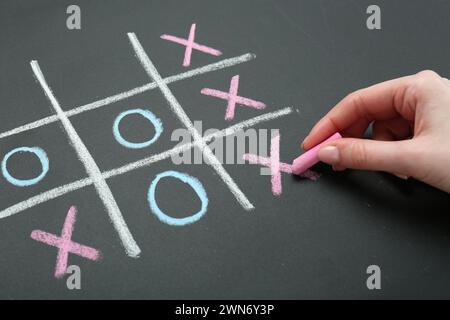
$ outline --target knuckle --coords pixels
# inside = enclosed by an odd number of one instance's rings
[[[345,101],[352,104],[358,105],[361,99],[360,96],[361,98],[360,90],[349,93],[344,99]]]
[[[423,83],[429,82],[430,81],[434,81],[438,79],[440,79],[440,77],[435,71],[431,70],[424,70],[417,73],[417,77],[418,82]]]
[[[409,101],[416,98],[417,91],[417,87],[413,85],[409,84],[401,88],[397,91],[396,92],[393,99],[393,104],[398,108],[403,108],[407,103]]]
[[[405,156],[401,163],[406,174],[415,178],[422,181],[426,181],[429,175],[430,169],[432,170],[433,166],[428,165],[428,159],[430,156],[430,152],[428,147],[428,143],[416,141],[413,144],[411,141],[407,141],[400,144],[399,142],[399,147],[401,151]]]
[[[351,163],[354,168],[362,168],[366,166],[368,162],[368,153],[365,144],[361,143],[355,141],[350,144],[350,153],[349,151],[350,159]]]
[[[431,70],[425,70],[416,74],[415,78],[406,89],[404,96],[407,97],[411,97],[413,101],[417,102],[421,98],[429,96],[429,90],[436,87],[436,83],[441,81],[441,77],[435,72]]]
[[[372,118],[370,114],[368,114],[368,111],[364,112],[364,110],[368,110],[365,107],[364,91],[363,90],[365,89],[361,89],[351,93],[345,97],[345,99],[349,104],[353,106],[354,109],[358,116],[358,117],[368,119],[366,120],[371,121]]]
[[[423,90],[423,86],[417,83],[417,81],[406,86],[402,89],[398,91],[394,98],[394,103],[397,108],[406,112],[406,114],[409,109],[411,113],[414,114],[414,109],[417,103],[422,95]]]

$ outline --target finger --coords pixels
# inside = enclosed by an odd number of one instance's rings
[[[390,130],[389,130],[378,122],[374,122],[372,132],[372,137],[374,140],[383,141],[396,141],[395,137]]]
[[[402,118],[398,117],[391,119],[387,120],[383,120],[374,122],[373,127],[373,138],[376,140],[390,141],[397,140],[403,140],[411,137],[412,133],[411,128],[411,123]]]
[[[308,149],[316,145],[336,132],[344,131],[360,119],[365,119],[370,122],[374,120],[385,120],[401,116],[409,120],[414,120],[414,103],[405,102],[405,92],[415,76],[407,76],[377,84],[367,88],[359,90],[347,96],[335,106],[332,110],[315,125],[308,136],[304,141],[303,146]],[[406,103],[407,107],[403,107]]]
[[[343,138],[325,144],[320,149],[318,155],[320,160],[331,165],[344,167],[348,168],[370,170],[393,172],[399,174],[408,176],[413,165],[414,158],[409,156],[409,141],[392,141],[388,142],[363,139]]]
[[[346,129],[339,132],[345,137],[361,138],[366,131],[370,123],[367,119],[360,119]]]
[[[358,121],[345,130],[344,130],[339,133],[344,137],[346,137],[361,138],[366,131],[369,125],[369,121],[365,119],[359,119]],[[301,146],[305,151],[304,145],[303,142]]]

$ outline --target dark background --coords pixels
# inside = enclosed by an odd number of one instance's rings
[[[257,209],[251,212],[244,211],[213,170],[205,165],[184,165],[175,167],[169,159],[107,181],[142,252],[140,259],[128,259],[93,186],[87,187],[0,221],[0,298],[165,298],[182,299],[363,298],[450,298],[450,204],[449,195],[415,181],[402,181],[384,173],[350,171],[336,174],[323,164],[314,168],[324,175],[316,182],[299,179],[283,174],[283,194],[278,199],[271,194],[269,176],[260,176],[260,167],[252,165],[224,165]],[[240,74],[240,94],[266,102],[269,106],[264,112],[237,106],[234,123],[290,105],[300,111],[257,128],[279,128],[281,135],[281,161],[290,162],[300,153],[299,144],[317,120],[347,93],[377,82],[430,69],[448,77],[450,64],[449,19],[450,5],[449,1],[375,1],[382,9],[382,30],[371,31],[366,28],[366,9],[373,1],[328,0],[304,1],[1,1],[0,6],[0,121],[2,132],[52,114],[52,109],[32,74],[29,61],[37,58],[49,84],[65,110],[151,82],[130,48],[126,32],[135,32],[163,77],[186,71],[181,65],[185,48],[158,38],[163,32],[186,38],[191,24],[197,22],[196,41],[222,50],[224,54],[219,58],[194,51],[190,69],[249,52],[256,53],[256,60],[169,85],[192,120],[202,120],[204,128],[224,128],[224,101],[203,96],[199,92],[203,86],[227,90],[231,76]],[[108,170],[172,147],[169,133],[180,125],[158,90],[152,90],[114,104],[70,118],[101,170]],[[50,171],[44,180],[32,187],[16,188],[0,177],[0,204],[2,209],[44,191],[86,176],[60,125],[54,124],[0,140],[1,157],[15,147],[36,145],[45,149],[50,159]],[[189,226],[175,227],[161,223],[150,211],[146,198],[148,186],[156,174],[171,168],[197,177],[205,185],[210,201],[208,212],[201,220]],[[53,275],[57,249],[30,240],[31,230],[38,229],[59,234],[70,205],[78,205],[79,213],[72,240],[101,249],[104,258],[97,263],[70,254],[68,263],[79,265],[82,271],[82,290],[69,291],[64,280],[56,280]],[[137,107],[150,109],[163,120],[165,131],[156,144],[142,150],[129,150],[116,143],[111,133],[112,121],[122,111]],[[157,197],[162,208],[179,212],[195,212],[199,200],[189,201],[192,191],[178,183],[161,182]],[[8,168],[19,177],[30,177],[39,173],[37,161],[30,157],[16,156]],[[145,139],[151,132],[146,122],[137,118],[125,124],[123,130],[130,139]],[[372,264],[380,265],[382,272],[382,290],[369,291],[366,287],[366,267]],[[70,31],[66,28],[66,9],[69,4],[79,4],[82,15],[82,30]]]

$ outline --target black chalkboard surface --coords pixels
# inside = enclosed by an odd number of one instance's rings
[[[272,129],[278,129],[279,161],[289,164],[300,152],[300,142],[317,120],[349,92],[382,81],[431,68],[447,78],[450,68],[449,1],[376,1],[381,10],[381,30],[368,30],[366,9],[373,1],[341,0],[291,1],[2,1],[0,5],[0,157],[5,165],[0,178],[0,298],[84,298],[206,299],[395,298],[450,298],[450,196],[416,181],[404,181],[383,173],[350,171],[336,173],[321,163],[312,168],[320,177],[314,180],[281,173],[282,189],[273,194],[270,174],[261,174],[261,164],[218,164],[204,148],[210,163],[194,164],[175,164],[172,158],[182,151],[173,136],[201,120],[202,132],[188,131],[197,139],[209,128],[218,128],[218,136],[232,133],[221,129],[243,123],[270,141]],[[381,268],[381,289],[367,289],[367,268],[373,264]],[[69,29],[67,8],[75,3],[80,10],[80,29]],[[78,280],[82,288],[67,288]],[[201,147],[207,142],[196,139]]]

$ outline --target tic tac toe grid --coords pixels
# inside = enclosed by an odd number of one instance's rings
[[[169,158],[173,155],[189,150],[195,147],[200,149],[208,164],[217,174],[226,185],[241,206],[246,210],[252,210],[254,206],[215,156],[207,144],[215,139],[219,139],[234,134],[238,131],[270,120],[285,116],[293,112],[293,108],[285,108],[263,114],[203,137],[194,127],[191,120],[168,86],[172,83],[247,62],[255,58],[254,54],[249,53],[224,60],[185,72],[163,78],[133,32],[128,34],[130,43],[136,55],[152,82],[115,95],[64,111],[46,80],[38,62],[34,60],[30,62],[33,72],[55,112],[55,114],[10,130],[0,133],[0,139],[44,126],[54,122],[60,122],[68,138],[85,168],[88,176],[64,185],[45,191],[26,200],[22,201],[0,211],[0,219],[8,217],[43,203],[90,185],[94,186],[124,247],[126,254],[132,257],[139,257],[140,249],[129,229],[123,217],[120,209],[106,181],[108,179],[152,164]],[[75,115],[97,109],[153,89],[159,89],[170,107],[174,114],[192,136],[193,142],[177,146],[162,152],[108,171],[101,171],[87,148],[81,139],[69,118]],[[184,65],[188,64],[185,58]]]

